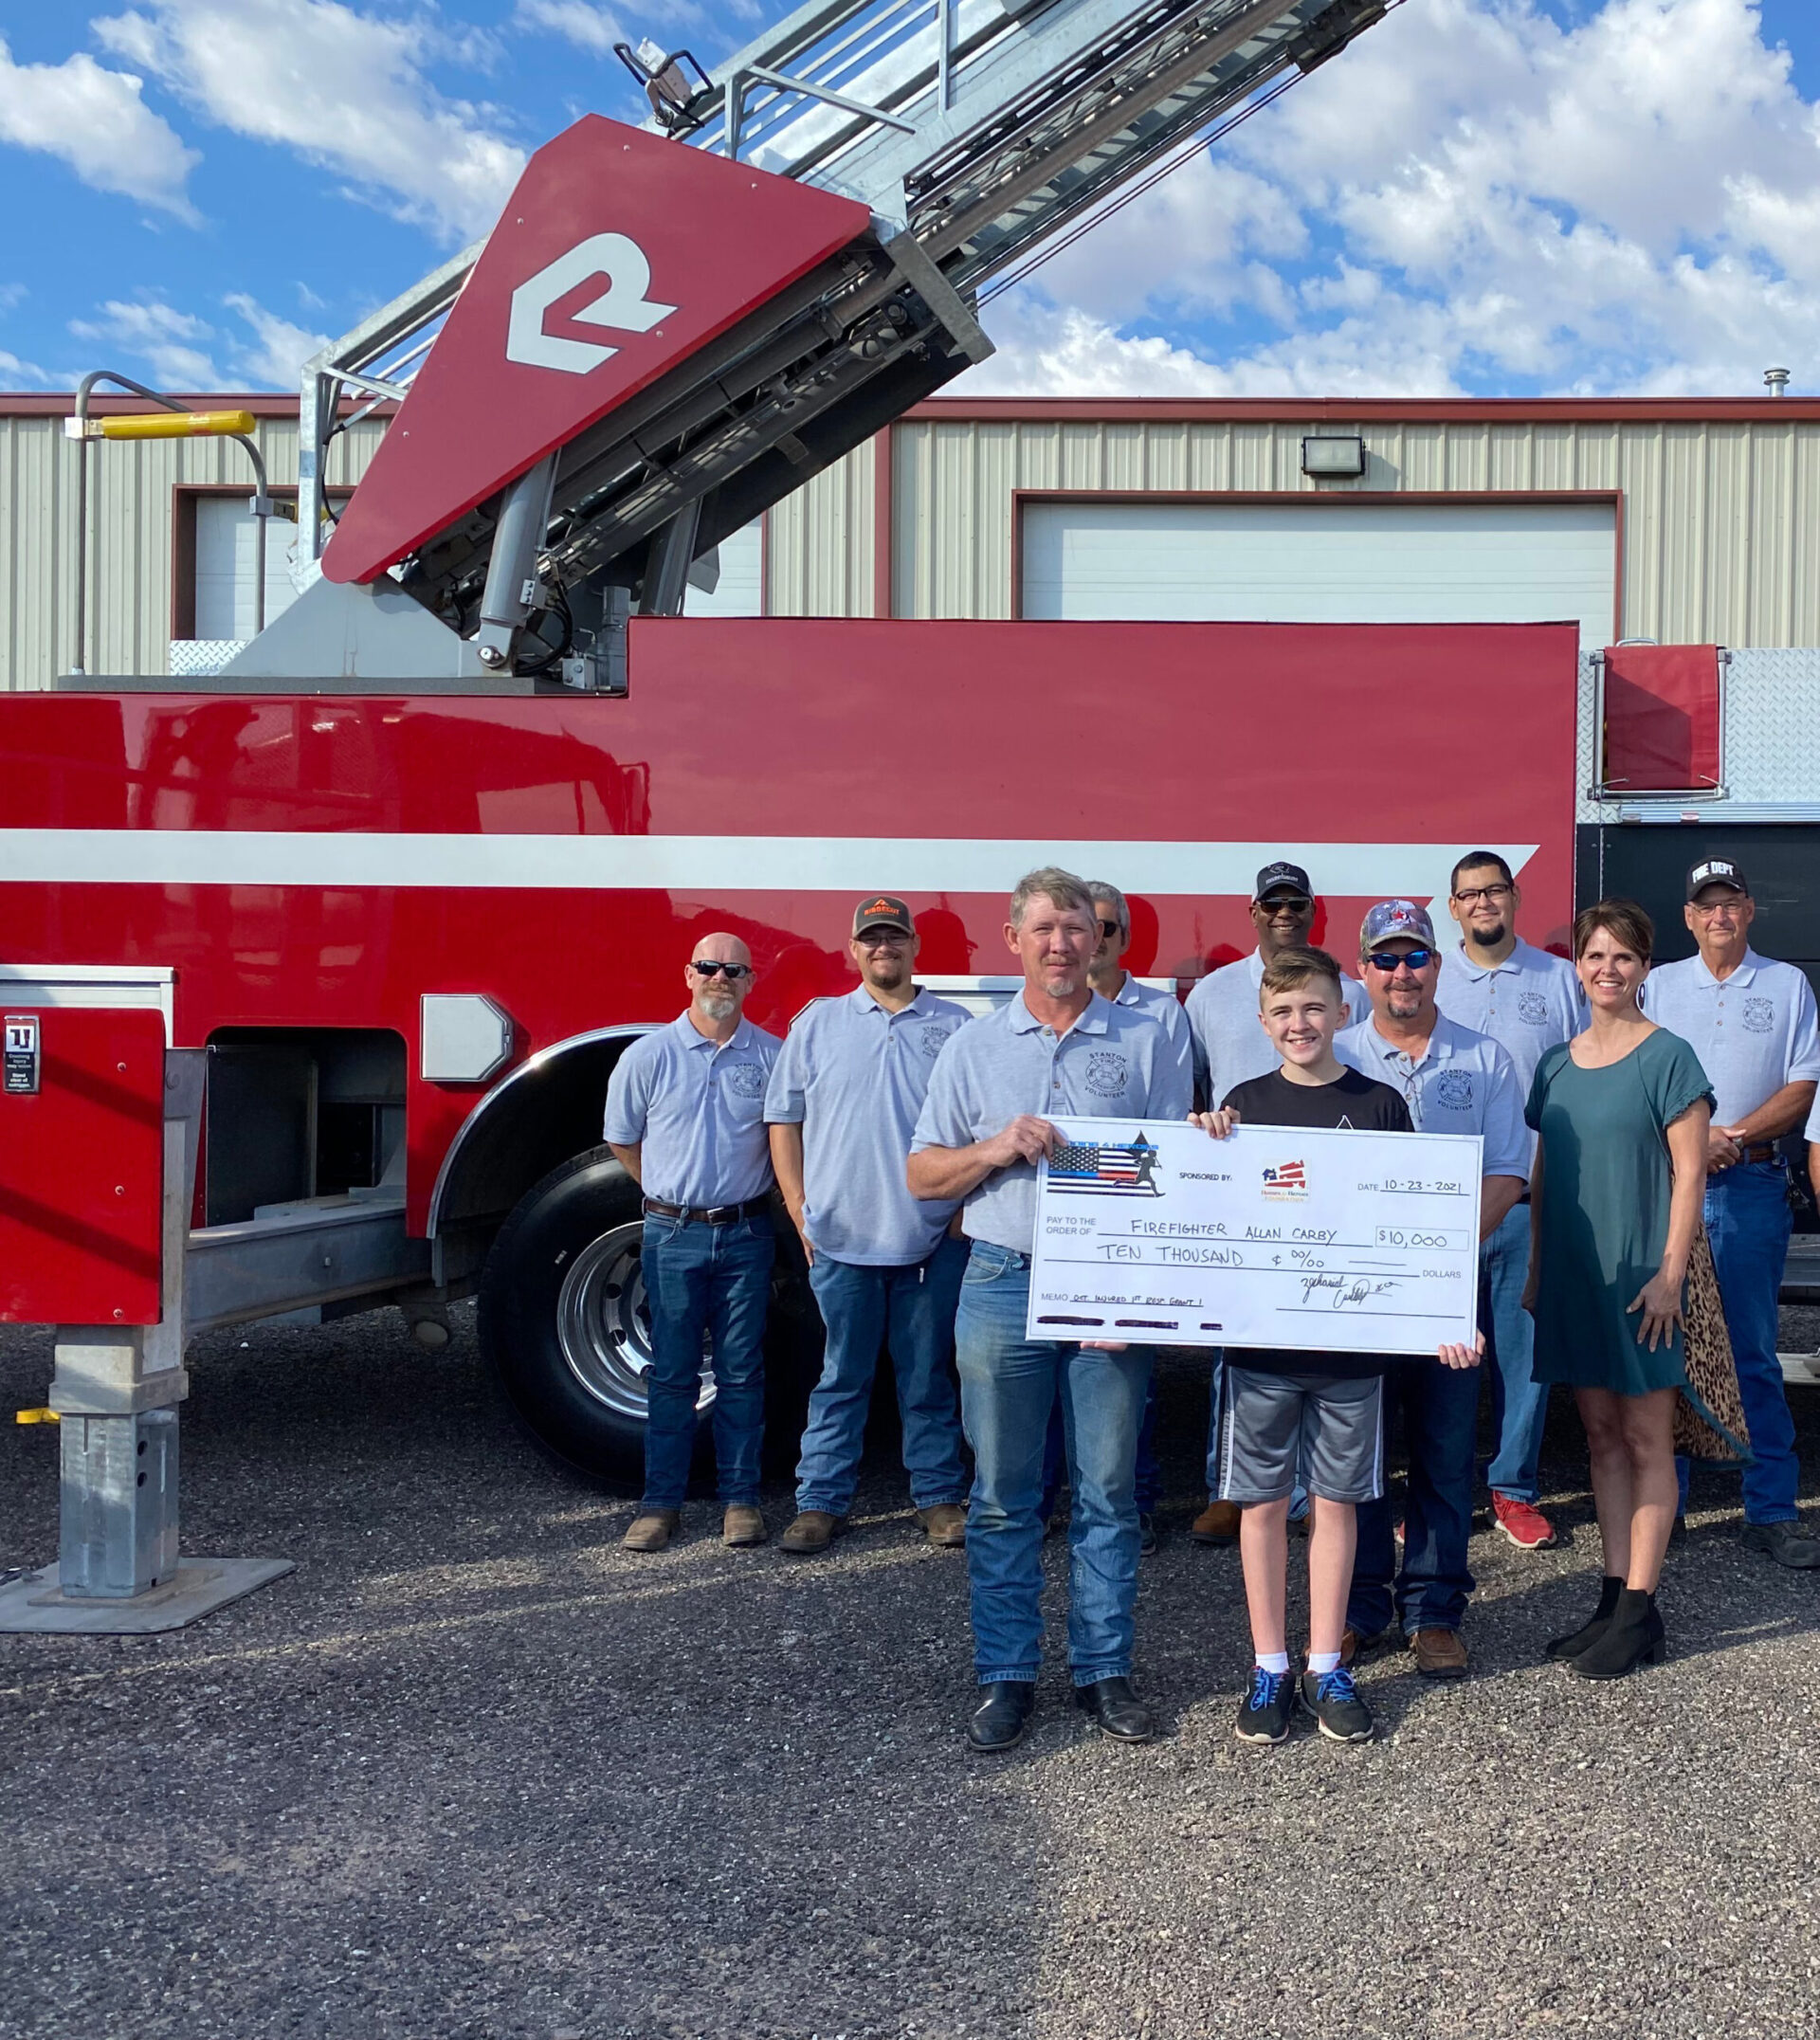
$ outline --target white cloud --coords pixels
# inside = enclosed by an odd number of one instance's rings
[[[1218,162],[1185,169],[988,312],[1005,355],[972,376],[967,387],[1125,390],[1154,373],[1162,387],[1252,392],[1444,392],[1460,386],[1747,393],[1772,357],[1820,384],[1820,111],[1794,89],[1787,52],[1766,47],[1753,0],[1611,0],[1564,28],[1529,0],[1423,0],[1395,13],[1226,144]],[[1216,361],[1223,319],[1246,337]],[[1171,336],[1159,341],[1120,332],[1139,320]]]
[[[143,366],[153,386],[169,392],[220,390],[224,380],[204,344],[214,337],[212,327],[157,299],[136,301],[108,300],[100,305],[99,319],[68,322],[73,336],[107,348],[131,364]],[[97,365],[114,367],[118,361],[110,360]]]
[[[102,46],[151,72],[209,119],[243,136],[285,147],[348,180],[350,192],[452,241],[475,236],[490,227],[525,160],[522,151],[495,131],[496,111],[443,96],[426,76],[425,64],[444,52],[446,42],[428,16],[384,19],[333,0],[152,0],[152,4],[92,24]]]
[[[238,343],[232,355],[237,374],[256,384],[270,385],[288,390],[297,387],[302,363],[326,345],[331,337],[300,326],[265,309],[246,293],[231,293],[223,301],[253,329],[253,341]]]
[[[86,54],[75,53],[59,64],[15,64],[6,41],[0,38],[0,141],[59,157],[93,189],[123,194],[191,222],[196,215],[185,191],[189,173],[199,159],[162,118],[143,105],[141,78],[101,66]]]
[[[43,387],[59,383],[61,378],[48,373],[36,364],[0,348],[0,378],[6,378],[9,387],[16,387],[24,382]]]
[[[513,24],[522,28],[547,31],[560,36],[582,48],[601,55],[610,55],[616,41],[635,41],[609,9],[589,0],[518,0]]]

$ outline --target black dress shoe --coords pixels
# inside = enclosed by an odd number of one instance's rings
[[[979,1702],[968,1721],[966,1733],[970,1746],[980,1753],[994,1754],[1010,1750],[1022,1741],[1034,1707],[1035,1690],[1034,1682],[1009,1682],[981,1685]]]
[[[1094,1719],[1101,1730],[1113,1738],[1129,1742],[1147,1742],[1155,1738],[1157,1729],[1153,1714],[1133,1691],[1128,1678],[1113,1677],[1076,1688],[1076,1704]]]

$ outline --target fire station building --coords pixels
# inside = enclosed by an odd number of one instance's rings
[[[718,587],[689,592],[689,613],[978,618],[1346,621],[1578,620],[1588,649],[1627,638],[1756,649],[1820,646],[1820,400],[1759,399],[1331,400],[952,399],[925,402],[722,546]],[[255,547],[246,451],[228,439],[93,445],[84,560],[85,669],[99,675],[212,672],[253,631]],[[40,688],[72,662],[78,581],[76,445],[62,434],[67,396],[0,395],[0,687]],[[294,398],[209,395],[195,405],[252,410],[275,496],[294,488],[298,445]],[[355,483],[387,425],[374,415],[334,440],[330,491]],[[267,617],[289,601],[288,524],[273,523],[265,568]]]

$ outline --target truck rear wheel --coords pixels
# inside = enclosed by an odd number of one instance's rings
[[[637,1493],[643,1481],[646,1375],[651,1357],[648,1306],[639,1266],[643,1226],[640,1189],[604,1145],[559,1166],[525,1194],[497,1235],[482,1274],[479,1298],[480,1342],[520,1419],[546,1448],[573,1467],[627,1492]],[[767,1323],[767,1407],[774,1466],[799,1420],[819,1357],[808,1328],[819,1329],[792,1231],[780,1228],[778,1265]],[[715,1385],[706,1355],[698,1409],[698,1449],[705,1465]]]

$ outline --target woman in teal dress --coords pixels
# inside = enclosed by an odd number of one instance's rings
[[[1573,1386],[1588,1438],[1605,1574],[1597,1612],[1581,1630],[1550,1642],[1548,1651],[1589,1678],[1615,1678],[1665,1654],[1665,1635],[1654,1596],[1677,1506],[1673,1426],[1675,1398],[1684,1386],[1684,1286],[1702,1212],[1712,1090],[1692,1047],[1642,1014],[1636,1000],[1653,954],[1653,924],[1640,905],[1613,899],[1585,909],[1574,923],[1574,963],[1592,1016],[1585,1032],[1547,1051],[1537,1070],[1526,1112],[1539,1141],[1532,1181],[1530,1303],[1536,1321],[1534,1378]]]

